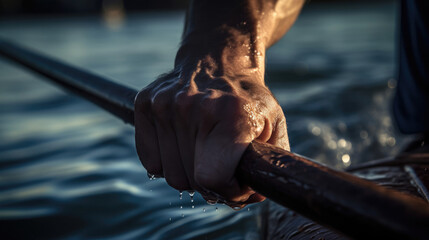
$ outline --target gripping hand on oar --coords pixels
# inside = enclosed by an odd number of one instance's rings
[[[188,16],[182,43],[176,57],[174,70],[156,80],[138,94],[135,104],[135,116],[136,144],[139,157],[149,174],[165,177],[168,184],[178,190],[197,190],[206,200],[226,202],[235,207],[254,202],[262,201],[264,197],[238,182],[234,175],[242,155],[250,142],[256,139],[289,150],[289,145],[284,114],[281,108],[264,82],[265,58],[265,50],[282,36],[295,20],[303,1],[286,0],[282,1],[255,1],[251,0],[233,1],[198,1],[192,3]]]

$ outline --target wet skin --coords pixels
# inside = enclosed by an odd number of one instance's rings
[[[263,201],[264,197],[256,193],[247,186],[240,184],[234,176],[235,170],[242,155],[250,142],[257,139],[289,150],[289,144],[283,111],[264,82],[265,58],[265,50],[283,36],[291,26],[298,15],[304,0],[260,1],[251,0],[223,1],[198,0],[191,2],[187,16],[182,42],[176,56],[174,68],[171,72],[160,77],[140,92],[136,98],[135,109],[136,148],[142,163],[150,174],[164,177],[169,185],[178,190],[196,190],[207,200],[224,202],[233,207],[242,207],[250,203]]]

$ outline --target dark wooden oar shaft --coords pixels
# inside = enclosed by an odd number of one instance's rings
[[[417,198],[385,188],[347,173],[332,169],[287,151],[280,149],[268,144],[254,142],[249,145],[240,162],[237,172],[237,177],[241,181],[272,200],[322,224],[337,230],[351,237],[370,239],[376,237],[399,239],[409,238],[420,239],[427,239],[429,235],[429,204]],[[133,124],[134,99],[137,91],[123,86],[95,75],[25,49],[14,44],[0,41],[0,54],[41,74],[63,87],[95,103],[128,123]]]
[[[6,41],[0,40],[0,54],[44,76],[49,80],[59,85],[68,91],[70,91],[77,95],[81,96],[110,112],[127,123],[134,124],[134,99],[137,93],[136,90],[114,82],[107,79],[88,72],[75,67],[70,66],[59,61],[44,56],[33,51],[28,50]]]

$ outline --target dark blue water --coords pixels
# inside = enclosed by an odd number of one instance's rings
[[[259,239],[258,222],[258,204],[237,212],[222,205],[215,206],[207,205],[198,194],[192,204],[186,192],[180,200],[179,193],[169,187],[164,180],[149,180],[134,151],[133,129],[87,102],[68,94],[45,82],[37,76],[0,58],[0,234],[9,238],[71,239]],[[343,5],[317,5],[310,2],[292,30],[267,53],[267,80],[286,113],[291,143],[293,151],[340,169],[364,161],[394,155],[404,143],[404,138],[395,132],[390,115],[390,101],[395,89],[394,55],[395,5],[390,3]],[[158,75],[171,69],[182,29],[183,12],[149,13],[127,16],[124,22],[111,26],[98,17],[73,18],[1,20],[0,35],[65,61],[137,88],[144,87]]]

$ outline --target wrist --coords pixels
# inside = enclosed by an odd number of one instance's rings
[[[177,53],[175,61],[175,68],[184,70],[188,67],[192,68],[200,63],[216,68],[221,69],[223,74],[230,76],[243,75],[259,75],[258,79],[263,82],[263,78],[265,67],[265,46],[258,35],[248,32],[244,32],[239,29],[225,26],[223,26],[213,30],[188,33],[184,36],[180,47]]]

